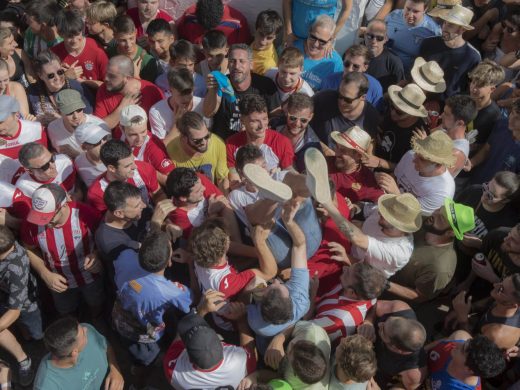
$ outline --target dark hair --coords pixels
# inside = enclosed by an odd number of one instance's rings
[[[44,337],[43,339],[46,349],[54,356],[60,360],[69,356],[77,340],[78,334],[78,328],[79,324],[76,318],[70,316],[66,316],[57,320],[48,326],[44,333]]]
[[[235,164],[237,171],[241,172],[246,164],[251,163],[263,157],[263,153],[257,145],[251,144],[246,144],[238,149],[236,153],[235,160]]]
[[[423,3],[425,6],[425,10],[427,10],[429,5],[429,0],[409,0],[412,2],[418,4]]]
[[[212,29],[218,26],[222,19],[224,12],[224,6],[221,0],[198,0],[196,4],[196,8],[195,12],[197,20],[202,27],[206,30]]]
[[[491,378],[496,376],[505,370],[506,364],[504,354],[500,348],[492,341],[485,336],[481,335],[477,335],[477,336],[469,340],[469,344],[466,351],[466,365],[474,374],[483,378]]]
[[[42,73],[43,69],[42,70],[43,66],[52,63],[53,61],[57,61],[59,65],[60,63],[61,65],[61,61],[59,57],[53,52],[49,50],[45,50],[41,52],[34,58],[33,64],[34,62],[34,69],[38,74]]]
[[[353,45],[348,48],[345,52],[343,56],[343,62],[348,54],[351,58],[360,56],[364,57],[365,61],[364,60],[365,66],[369,64],[373,56],[372,55],[366,46],[362,45]]]
[[[290,297],[284,297],[278,289],[269,289],[263,296],[260,305],[260,309],[262,317],[266,322],[277,325],[284,324],[292,320],[293,318],[293,304]]]
[[[261,96],[257,94],[253,93],[249,93],[244,96],[240,99],[239,106],[239,110],[241,115],[246,116],[256,112],[261,113],[267,113],[268,111],[267,105],[265,99]]]
[[[184,136],[189,136],[189,129],[194,129],[198,130],[202,129],[205,125],[203,118],[199,113],[192,111],[187,111],[182,117],[177,120],[177,127],[180,133]]]
[[[29,142],[24,144],[20,150],[19,149],[18,159],[21,165],[25,168],[30,168],[29,160],[39,157],[43,153],[47,150],[44,146],[38,143],[34,142]]]
[[[184,68],[170,68],[167,73],[167,78],[169,86],[177,91],[182,95],[188,95],[192,93],[194,88],[194,83],[192,73],[188,69]]]
[[[148,234],[143,241],[139,250],[139,265],[145,270],[151,273],[155,273],[161,271],[166,268],[171,257],[171,247],[169,235],[165,232],[158,230]]]
[[[273,34],[278,35],[281,30],[283,26],[283,20],[277,12],[271,9],[260,11],[256,19],[255,28],[261,35],[265,36]]]
[[[290,110],[301,111],[299,110],[309,109],[312,113],[314,110],[314,106],[313,99],[305,93],[298,92],[294,92],[296,93],[291,94],[287,100],[287,109]]]
[[[201,225],[193,229],[189,241],[191,250],[193,254],[195,262],[201,267],[208,268],[216,265],[221,258],[226,254],[226,250],[229,242],[229,237],[221,223],[217,223],[212,219],[208,219]]]
[[[204,50],[221,49],[227,47],[228,44],[226,35],[222,31],[218,30],[210,30],[203,35],[202,42],[202,46]]]
[[[324,378],[324,377],[328,372],[327,357],[325,357],[321,349],[318,348],[313,342],[306,340],[297,340],[292,346],[292,361],[290,362],[295,374],[306,384],[313,384],[317,383]]]
[[[467,125],[476,118],[478,112],[475,101],[469,96],[465,95],[455,95],[450,97],[445,101],[445,106],[449,106],[456,121],[461,120]]]
[[[75,36],[84,33],[85,25],[81,16],[77,12],[71,11],[66,11],[61,13],[57,15],[56,23],[59,34],[63,37]]]
[[[178,198],[183,197],[188,197],[190,194],[193,187],[197,182],[200,179],[194,169],[183,167],[178,167],[171,171],[168,176],[165,189],[168,197]]]
[[[365,300],[370,300],[379,297],[383,291],[387,278],[383,271],[367,263],[361,262],[363,263],[355,263],[353,271],[354,271],[355,281],[352,287],[360,299]]]
[[[149,24],[146,30],[146,34],[149,36],[152,36],[158,33],[162,32],[168,35],[173,35],[170,25],[166,20],[162,19],[153,19]]]
[[[113,26],[114,34],[130,34],[135,32],[136,30],[134,23],[130,17],[126,15],[119,15],[114,19]]]
[[[6,252],[10,249],[11,249],[15,242],[15,238],[13,233],[12,232],[8,227],[4,225],[0,225],[0,254],[2,254]]]
[[[64,11],[57,3],[53,2],[49,2],[37,10],[38,14],[37,19],[38,17],[40,23],[45,24],[50,27],[58,26],[56,25],[57,20]]]
[[[132,152],[129,146],[124,142],[120,140],[111,139],[102,146],[100,150],[100,159],[107,168],[110,165],[117,168],[119,161],[130,156]]]
[[[510,276],[514,287],[513,295],[516,303],[520,303],[520,273],[516,273]]]
[[[349,72],[344,75],[342,79],[342,83],[348,84],[350,83],[354,83],[358,86],[359,90],[359,91],[358,95],[361,96],[366,94],[368,90],[368,86],[369,86],[367,77],[362,73],[360,72]]]
[[[196,53],[195,48],[192,43],[184,39],[180,39],[171,45],[169,49],[171,60],[177,60],[181,58],[187,58],[195,62],[197,57]]]
[[[103,197],[104,202],[110,212],[114,212],[116,210],[121,209],[125,207],[127,199],[132,198],[140,198],[141,194],[140,190],[135,186],[129,183],[115,180],[109,183],[105,190]]]
[[[520,28],[520,7],[517,5],[511,5],[506,7],[507,11],[505,16],[505,20],[511,22],[516,28]]]
[[[42,0],[38,1],[34,1],[26,3],[25,12],[26,16],[29,16],[34,18],[36,22],[41,23],[43,22],[41,18],[42,9],[50,4],[56,4],[54,0]],[[58,5],[58,9],[62,9],[59,7]]]

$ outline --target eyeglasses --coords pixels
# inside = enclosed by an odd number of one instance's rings
[[[354,98],[350,98],[342,95],[338,92],[338,99],[342,100],[344,103],[348,104],[352,104],[355,100],[359,99],[362,95],[360,95]]]
[[[380,42],[384,41],[385,37],[384,36],[376,35],[370,33],[366,33],[366,38],[370,41],[375,39],[376,41]]]
[[[350,68],[352,65],[353,70],[355,71],[359,71],[361,67],[359,64],[356,64],[354,63],[349,60],[345,60],[343,64],[345,68]]]
[[[44,172],[48,170],[50,168],[51,164],[54,164],[56,159],[56,157],[53,153],[49,161],[41,166],[42,167],[32,167],[28,169],[35,170],[40,170]]]
[[[204,137],[196,139],[192,139],[188,138],[190,142],[196,145],[200,145],[205,141],[209,140],[211,136],[211,133],[209,133]]]
[[[489,182],[486,182],[482,184],[483,191],[489,201],[491,201],[499,199],[496,195],[492,193],[489,186]]]
[[[57,76],[62,76],[66,73],[65,72],[62,68],[55,73],[51,73],[46,75],[47,79],[51,80],[55,78],[57,74]]]
[[[288,117],[291,122],[295,122],[299,119],[302,125],[306,125],[309,121],[309,119],[307,118],[298,117],[291,115],[288,116]]]
[[[308,40],[315,42],[318,42],[320,46],[324,46],[328,44],[330,42],[330,38],[329,40],[324,40],[319,38],[312,34],[309,34]]]
[[[105,135],[107,136],[104,136],[101,140],[94,144],[93,144],[86,142],[85,143],[94,147],[98,146],[99,145],[104,142],[106,142],[111,139],[111,136],[109,135]]]

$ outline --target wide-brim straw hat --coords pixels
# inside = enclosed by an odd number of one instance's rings
[[[444,15],[440,16],[441,19],[448,22],[462,27],[467,30],[472,30],[475,28],[470,25],[473,18],[474,14],[471,10],[460,5],[455,5],[449,12]]]
[[[437,0],[437,4],[436,5],[433,9],[428,12],[428,15],[432,17],[439,17],[439,18],[444,15],[447,15],[452,8],[456,5],[462,5],[462,1],[460,0]]]
[[[367,153],[370,146],[371,140],[371,136],[366,132],[358,126],[353,126],[344,132],[334,131],[331,134],[331,138],[338,144],[351,149],[357,150],[363,153]]]
[[[411,141],[411,145],[414,152],[420,155],[425,159],[432,162],[444,165],[449,168],[453,167],[456,161],[456,157],[453,153],[453,141],[443,130],[436,130],[424,139],[420,139],[414,136]]]
[[[386,194],[381,196],[378,200],[378,210],[381,215],[386,221],[399,230],[406,233],[413,233],[417,231],[421,228],[422,224],[421,206],[415,196],[409,193],[404,193],[399,195],[391,194]]]
[[[417,84],[411,83],[403,87],[395,85],[388,86],[388,93],[391,100],[400,110],[410,115],[417,117],[427,117],[428,113],[426,109],[423,105],[426,99],[426,97],[422,89]]]
[[[412,68],[411,73],[413,80],[419,87],[428,92],[441,93],[446,90],[446,84],[444,78],[444,72],[437,62],[431,61],[426,62],[422,57],[417,57]]]

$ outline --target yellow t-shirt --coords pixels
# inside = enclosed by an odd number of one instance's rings
[[[212,134],[209,141],[208,150],[203,154],[196,157],[191,157],[187,155],[181,145],[181,137],[178,137],[172,140],[167,146],[168,155],[177,167],[183,167],[192,168],[201,173],[205,174],[210,180],[216,184],[218,180],[227,178],[229,171],[227,166],[225,145],[221,138],[214,134]]]
[[[269,48],[265,50],[256,50],[252,48],[253,54],[253,72],[262,75],[264,75],[269,69],[277,67],[278,61],[278,56],[273,43]]]

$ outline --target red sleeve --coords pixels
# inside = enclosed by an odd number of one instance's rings
[[[193,227],[189,219],[186,211],[178,208],[171,212],[169,216],[172,223],[180,227],[183,231],[183,238],[188,239],[191,234],[191,231]]]
[[[104,202],[103,197],[103,193],[100,187],[99,180],[96,180],[91,186],[88,190],[87,195],[87,200],[88,204],[92,206],[101,213],[105,212],[107,208]]]
[[[207,176],[201,173],[197,173],[198,177],[200,178],[201,182],[205,187],[204,197],[207,199],[208,198],[212,195],[218,196],[223,195],[223,194],[217,186],[207,178]]]
[[[178,339],[173,341],[173,342],[168,349],[163,360],[163,366],[164,372],[169,382],[171,382],[171,380],[176,363],[179,357],[185,348],[182,340]]]
[[[110,114],[105,103],[105,99],[107,98],[106,88],[105,84],[104,84],[99,87],[97,92],[96,95],[96,103],[94,111],[94,115],[102,119],[106,117]]]
[[[158,18],[162,19],[168,22],[172,22],[173,20],[172,16],[167,12],[164,10],[160,9],[158,15],[157,19]]]
[[[145,184],[149,193],[150,197],[154,194],[159,190],[159,184],[157,180],[157,176],[155,170],[152,165],[146,162],[136,161],[137,167],[142,178],[145,182]]]
[[[32,202],[31,198],[22,193],[19,189],[16,189],[13,198],[13,204],[8,210],[12,215],[23,220],[25,220],[32,207]]]
[[[279,142],[280,150],[279,148],[280,168],[285,169],[293,165],[294,163],[295,156],[293,147],[289,139],[282,135],[280,133],[278,138],[277,143]]]
[[[226,146],[227,164],[229,168],[235,167],[236,162],[235,157],[235,153],[240,147],[246,143],[246,137],[245,132],[240,132],[229,137],[226,141]]]
[[[226,299],[233,297],[241,291],[255,276],[254,272],[250,269],[239,273],[232,267],[232,272],[224,277],[221,281],[219,287],[219,291],[224,293]]]
[[[98,210],[93,207],[89,205],[84,203],[78,202],[77,205],[80,211],[80,220],[84,221],[93,235],[97,229],[102,218],[101,214]]]
[[[52,47],[51,46],[51,51],[59,57],[62,62],[67,55],[67,54],[64,48],[64,44],[63,42],[59,43],[59,44]]]
[[[242,347],[246,353],[247,357],[246,364],[247,375],[253,373],[256,369],[257,362],[256,355],[251,347]]]
[[[169,157],[164,149],[158,143],[155,136],[152,136],[150,142],[148,146],[150,149],[148,153],[147,152],[149,161],[157,171],[163,174],[168,175],[175,167],[175,166]],[[162,141],[158,141],[163,145]]]
[[[74,188],[75,188],[77,172],[74,164],[71,160],[70,162],[72,171],[66,179],[62,182],[61,186],[69,193],[73,192]]]
[[[237,149],[238,148],[234,145],[229,143],[226,143],[226,154],[227,164],[228,168],[234,168],[236,163],[235,158],[235,152]]]

